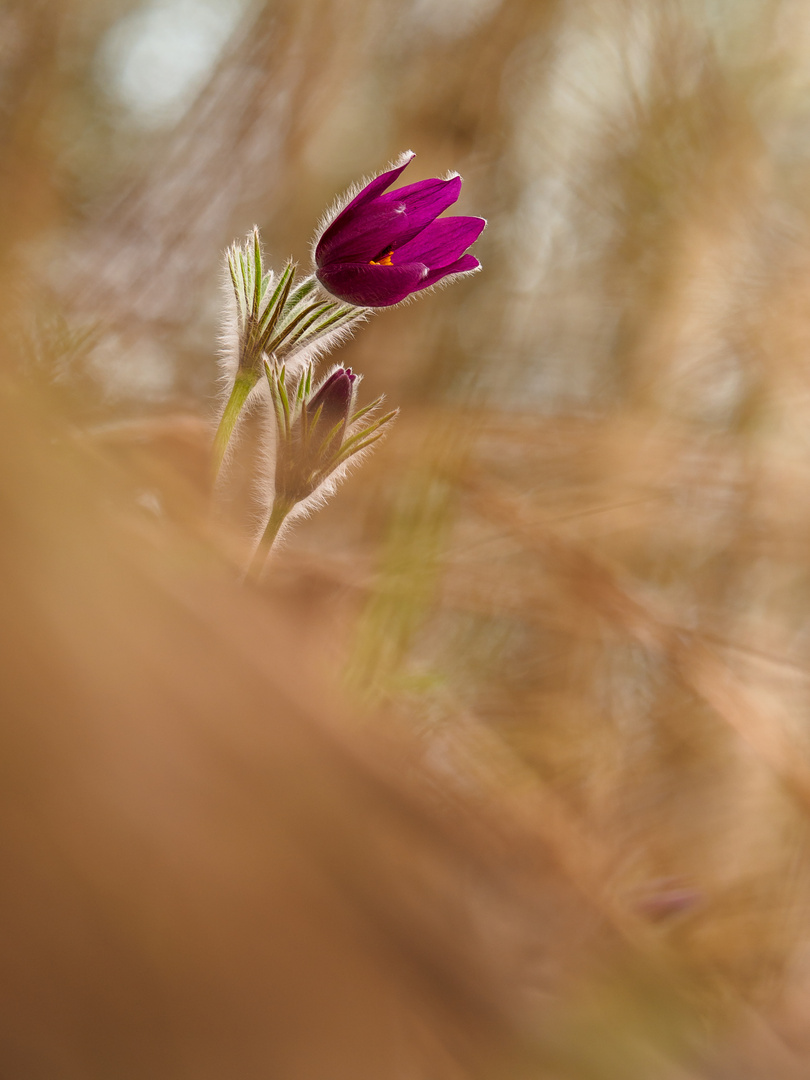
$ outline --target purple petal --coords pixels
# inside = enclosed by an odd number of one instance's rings
[[[466,254],[450,265],[444,267],[431,269],[419,286],[420,289],[425,288],[441,280],[448,275],[464,273],[476,270],[481,266],[476,258],[470,254]]]
[[[413,292],[421,288],[427,269],[423,264],[417,263],[395,266],[356,263],[334,265],[320,269],[315,273],[319,281],[331,294],[348,303],[363,307],[383,307],[398,303]]]
[[[330,240],[336,229],[341,229],[345,223],[353,221],[358,213],[365,205],[379,197],[387,188],[391,186],[412,161],[416,155],[409,150],[407,158],[402,164],[381,174],[370,181],[336,216],[324,231],[319,240],[316,249],[316,262],[319,266],[324,257],[321,256],[322,246],[326,240],[325,250],[329,248]]]
[[[443,192],[450,191],[451,193],[443,203],[442,210],[457,200],[461,190],[462,178],[457,174],[446,179],[430,178],[401,187],[380,196],[378,202],[384,204],[396,204],[401,202],[407,205],[420,203],[426,199],[435,199],[437,194],[443,199]]]
[[[354,377],[350,370],[339,368],[323,383],[307,404],[307,411],[311,417],[321,408],[320,425],[329,430],[341,421],[347,418],[353,394],[352,386]]]
[[[402,246],[411,240],[445,210],[458,200],[462,179],[457,176],[448,180],[428,179],[380,196],[338,216],[324,233],[316,248],[315,257],[317,265],[322,267],[331,263],[367,263],[380,257],[389,249]]]
[[[414,152],[408,151],[407,160],[402,164],[377,176],[366,185],[347,205],[336,218],[335,221],[339,220],[342,216],[352,209],[362,205],[382,194],[387,188],[391,186],[415,157]]]
[[[325,380],[317,391],[309,401],[308,406],[313,411],[323,400],[329,392],[331,387],[346,374],[343,368],[338,368]]]
[[[482,218],[457,216],[434,221],[407,243],[395,250],[393,258],[394,265],[410,262],[421,262],[433,269],[447,266],[459,258],[469,246],[473,244],[485,227],[486,221]]]

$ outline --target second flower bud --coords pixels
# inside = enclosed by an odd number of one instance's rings
[[[287,383],[287,369],[283,366],[271,366],[268,362],[266,372],[276,416],[277,430],[274,502],[291,508],[309,497],[346,462],[381,437],[383,428],[397,413],[391,412],[367,424],[361,423],[382,403],[380,398],[358,411],[353,408],[360,379],[350,368],[337,367],[317,388],[312,385],[313,368],[309,365],[291,388]]]

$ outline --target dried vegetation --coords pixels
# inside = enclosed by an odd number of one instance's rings
[[[8,795],[8,860],[21,885],[8,917],[22,945],[6,945],[15,979],[38,957],[5,1039],[17,1076],[35,1076],[39,1039],[52,1076],[250,1076],[357,1077],[801,1078],[810,1070],[810,872],[810,157],[808,151],[810,16],[800,0],[432,0],[279,0],[253,6],[196,103],[175,129],[126,137],[94,76],[93,50],[119,4],[5,2],[0,67],[0,291],[7,342],[2,504],[9,507],[4,552],[3,678],[9,758],[27,782]],[[454,289],[376,317],[340,355],[403,414],[384,450],[281,550],[263,591],[238,592],[229,567],[244,556],[242,527],[255,511],[251,451],[263,438],[258,416],[241,444],[229,514],[239,529],[207,524],[205,482],[221,250],[258,221],[279,265],[289,252],[303,262],[314,222],[336,191],[412,146],[423,177],[458,169],[466,180],[460,210],[490,218],[477,250],[485,271]],[[35,992],[49,976],[48,911],[61,900],[55,865],[73,882],[60,936],[92,942],[57,964],[56,997],[43,1004]],[[120,770],[110,835],[93,825],[113,796],[65,736],[62,719],[103,768]],[[62,753],[61,793],[83,792],[87,811],[66,824],[59,798],[32,814]],[[49,676],[25,706],[25,642],[42,642],[33,670]],[[108,848],[127,844],[134,828],[139,854],[101,873]],[[64,492],[48,430],[70,444]],[[116,713],[136,685],[137,709]]]

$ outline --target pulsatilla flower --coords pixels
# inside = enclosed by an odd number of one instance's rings
[[[377,441],[383,434],[383,428],[396,416],[396,410],[372,420],[370,416],[381,404],[381,398],[355,411],[356,394],[360,379],[350,368],[337,367],[318,387],[313,388],[313,368],[310,364],[292,385],[288,386],[288,374],[285,366],[265,364],[266,372],[276,416],[276,454],[274,515],[283,519],[295,505],[303,502],[325,485],[348,461]]]
[[[295,264],[289,259],[280,275],[265,267],[258,229],[254,228],[244,243],[234,243],[227,253],[227,266],[234,294],[235,307],[232,332],[228,334],[222,360],[231,384],[231,391],[215,437],[213,460],[214,476],[218,472],[239,417],[248,397],[261,378],[266,356],[290,367],[327,350],[348,334],[367,315],[355,306],[324,298],[313,275],[297,282]]]
[[[391,191],[387,190],[399,177],[415,155],[408,151],[395,167],[372,180],[327,224],[316,243],[314,254],[317,278],[326,291],[342,301],[362,307],[384,307],[397,304],[411,295],[453,275],[468,273],[479,269],[479,261],[466,250],[478,237],[487,223],[483,218],[459,216],[440,218],[441,214],[458,200],[462,181],[458,175],[443,179],[428,179]]]
[[[276,447],[275,490],[270,515],[247,572],[250,577],[260,577],[265,560],[279,532],[294,509],[313,497],[318,499],[329,493],[346,464],[382,437],[384,428],[397,414],[396,410],[372,420],[371,416],[382,402],[381,398],[358,410],[354,408],[360,378],[349,368],[338,367],[320,385],[313,389],[313,367],[310,363],[294,382],[289,382],[286,366],[265,362],[265,369],[276,418]]]

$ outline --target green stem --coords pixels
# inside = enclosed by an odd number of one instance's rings
[[[250,392],[258,380],[258,373],[243,370],[238,373],[218,426],[214,439],[212,459],[212,469],[213,479],[216,480],[239,415]]]
[[[270,517],[244,577],[254,581],[259,580],[267,558],[279,533],[281,527],[295,504],[287,500],[275,500],[271,512]]]

